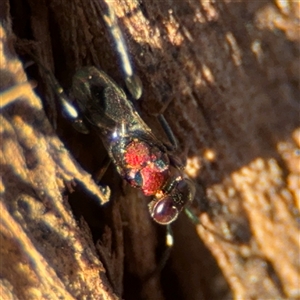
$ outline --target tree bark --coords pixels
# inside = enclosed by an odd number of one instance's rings
[[[106,153],[95,133],[87,136],[77,133],[61,115],[47,74],[35,64],[24,71],[18,57],[27,65],[32,59],[32,53],[46,69],[52,72],[66,91],[70,89],[73,74],[84,65],[96,65],[124,87],[122,75],[114,47],[104,22],[101,1],[57,1],[12,1],[1,3],[1,92],[1,147],[1,295],[6,299],[236,299],[295,299],[300,297],[299,276],[300,133],[299,114],[299,5],[295,2],[265,1],[141,1],[129,0],[111,2],[125,36],[136,72],[143,82],[143,95],[137,106],[143,118],[158,136],[165,141],[155,116],[163,111],[178,141],[177,155],[187,160],[186,172],[197,184],[196,202],[192,208],[202,224],[195,226],[183,214],[173,225],[175,245],[164,270],[146,279],[157,267],[164,251],[165,229],[152,221],[147,210],[147,199],[138,191],[125,184],[111,165],[98,187],[91,178],[105,159]],[[29,79],[37,82],[36,94],[28,83]],[[110,201],[104,196],[105,186],[111,190]]]

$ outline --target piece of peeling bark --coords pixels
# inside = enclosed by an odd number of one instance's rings
[[[74,179],[93,197],[101,203],[105,200],[99,188],[87,173],[82,170],[55,134],[46,117],[40,101],[33,92],[30,85],[19,85],[27,81],[21,62],[9,52],[8,41],[3,28],[0,28],[1,46],[0,58],[1,62],[1,90],[6,92],[6,97],[11,96],[11,102],[1,108],[1,164],[0,168],[1,178],[1,230],[1,298],[7,299],[81,299],[97,295],[98,299],[117,299],[106,278],[105,270],[98,257],[89,230],[83,234],[84,224],[78,225],[71,212],[67,199],[62,197],[62,193],[67,183],[71,184]],[[11,94],[6,91],[9,86]],[[12,90],[17,85],[17,90]]]
[[[143,117],[159,135],[160,130],[155,120],[148,115],[165,109],[165,116],[179,141],[178,153],[187,160],[187,172],[198,185],[197,199],[200,203],[201,211],[195,207],[202,223],[216,234],[200,226],[195,227],[183,216],[174,223],[175,246],[165,271],[151,282],[144,283],[144,278],[153,270],[162,253],[163,233],[158,233],[148,215],[145,201],[138,192],[113,180],[112,191],[113,204],[110,212],[103,212],[102,218],[84,214],[86,210],[97,210],[87,201],[94,196],[82,197],[85,201],[78,209],[69,198],[74,216],[83,215],[91,230],[98,249],[90,251],[100,257],[115,292],[127,299],[221,299],[227,298],[245,299],[296,298],[300,296],[299,283],[299,142],[299,36],[297,3],[276,1],[225,2],[195,1],[167,1],[148,2],[130,0],[113,2],[121,27],[126,35],[129,49],[138,74],[143,81],[144,91],[140,106]],[[33,1],[23,2],[11,3],[15,33],[18,37],[16,45],[20,53],[33,52],[44,66],[52,70],[64,88],[70,88],[72,75],[80,67],[91,64],[98,66],[123,85],[113,47],[108,38],[97,1],[82,2],[75,0],[70,3],[52,0],[49,4]],[[104,152],[94,136],[82,138],[58,119],[57,129],[62,139],[79,162],[92,173],[94,165],[98,165]],[[30,181],[38,191],[46,189],[60,196],[64,187],[62,181],[80,178],[79,173],[64,174],[59,158],[53,165],[44,164],[41,171],[50,173]],[[50,120],[56,121],[56,112],[51,88],[44,73],[36,79]],[[49,210],[52,215],[61,201],[51,202],[44,195],[39,207],[34,201],[33,211],[39,221]],[[75,277],[60,275],[70,269],[64,266],[57,270],[56,253],[52,251],[47,259],[64,286],[83,287],[77,284],[67,285]],[[27,144],[23,141],[25,162],[15,170],[26,176],[35,163],[35,156],[31,157]],[[11,181],[17,194],[16,186],[22,190],[28,186],[17,175]],[[83,225],[81,234],[76,240],[87,239],[91,249],[93,244]],[[26,115],[37,115],[37,128],[41,127],[40,106]],[[65,200],[67,220],[64,224],[74,224],[69,206]],[[19,215],[23,205],[10,208],[9,213]],[[17,116],[13,124],[22,129],[24,122]],[[2,289],[15,293],[7,279]],[[29,227],[45,228],[29,218]],[[51,158],[51,145],[40,149]],[[63,226],[46,230],[50,236]],[[44,130],[38,133],[55,138],[51,129],[50,134]],[[42,179],[47,180],[47,185],[37,184]],[[92,188],[93,183],[85,184],[84,189]],[[56,184],[48,183],[48,174]],[[27,283],[20,282],[22,292]],[[55,149],[66,149],[60,144]],[[157,259],[154,251],[160,252]],[[14,84],[28,80],[24,78]]]

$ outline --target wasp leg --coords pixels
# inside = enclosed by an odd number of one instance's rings
[[[75,107],[71,102],[60,85],[55,78],[53,74],[51,74],[48,70],[48,76],[50,76],[51,82],[53,89],[56,94],[61,106],[63,111],[63,115],[71,121],[74,128],[78,131],[84,134],[88,134],[90,132],[89,131],[82,118]]]
[[[113,7],[109,2],[110,1],[105,1],[106,5],[106,12],[103,17],[111,35],[112,40],[114,41],[116,50],[121,63],[122,68],[126,86],[129,91],[134,99],[137,100],[141,97],[142,93],[142,83],[139,77],[134,74],[133,68],[130,60],[129,55],[125,41],[121,30],[118,24],[116,16]],[[172,145],[165,145],[169,151],[173,151],[177,149],[177,141],[169,125],[163,115],[159,115],[158,119],[169,140]]]
[[[89,130],[85,124],[82,118],[76,109],[67,97],[62,88],[62,87],[58,86],[60,87],[54,90],[57,96],[63,111],[63,115],[67,118],[72,122],[72,126],[79,132],[83,133],[84,134],[88,134]],[[58,84],[57,82],[56,86],[56,88]]]
[[[178,145],[177,141],[173,132],[167,121],[163,115],[161,114],[157,117],[165,133],[168,138],[168,139],[171,144],[172,145],[166,145],[167,149],[170,151],[174,151],[177,149]]]
[[[157,268],[155,271],[155,273],[159,272],[160,273],[165,266],[170,256],[171,251],[174,245],[174,237],[172,229],[170,224],[169,223],[166,227],[166,247],[167,247],[159,261]]]
[[[94,176],[93,176],[96,183],[97,183],[98,185],[101,180],[103,176],[107,170],[111,162],[111,160],[109,156],[107,154],[106,156],[103,163],[101,168],[96,172]]]
[[[57,97],[63,112],[63,115],[72,122],[73,127],[78,131],[82,133],[86,134],[90,133],[82,118],[75,107],[67,96],[63,89],[59,83],[56,79],[52,72],[45,68],[33,54],[31,54],[35,63],[40,67],[45,74],[46,74],[50,81],[50,84],[53,90]]]
[[[146,282],[153,278],[157,275],[161,273],[161,272],[165,266],[170,256],[171,251],[174,245],[174,238],[172,229],[170,224],[169,223],[166,227],[166,248],[162,256],[159,261],[157,266],[154,271],[149,274],[144,280]]]
[[[139,77],[135,75],[133,69],[132,64],[130,60],[128,51],[123,34],[118,24],[116,16],[112,5],[109,1],[105,1],[107,6],[106,12],[103,17],[106,24],[108,28],[115,46],[121,65],[126,86],[133,98],[137,100],[141,97],[142,93],[142,83]]]

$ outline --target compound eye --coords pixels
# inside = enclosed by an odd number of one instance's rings
[[[178,180],[177,179],[170,181],[168,186],[166,186],[165,195],[160,199],[155,199],[149,204],[149,208],[152,218],[158,223],[166,225],[172,222],[177,218],[179,214],[187,204],[193,201],[195,193],[195,187],[192,181],[188,179],[182,179]]]
[[[156,222],[161,224],[166,225],[174,221],[177,217],[179,213],[178,209],[174,206],[174,202],[172,198],[168,196],[155,203],[153,207],[151,209],[150,207],[152,217]]]

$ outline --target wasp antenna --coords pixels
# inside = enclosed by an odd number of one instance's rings
[[[211,229],[204,225],[199,219],[189,208],[185,208],[185,212],[188,217],[193,223],[193,224],[197,225],[201,225],[205,230],[209,232],[215,236],[220,240],[226,243],[231,245],[232,247],[236,247],[238,243],[231,240],[225,238],[220,234],[214,230]]]

